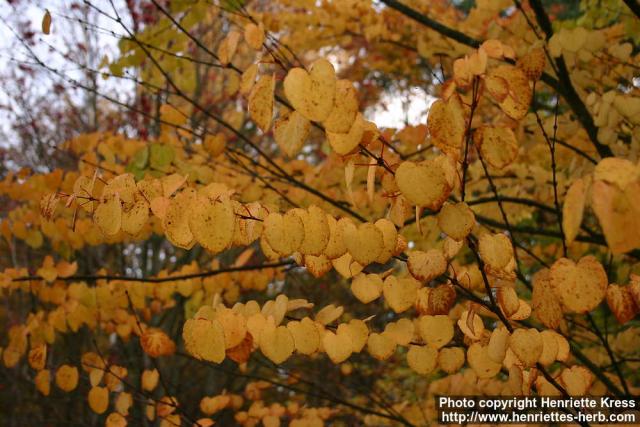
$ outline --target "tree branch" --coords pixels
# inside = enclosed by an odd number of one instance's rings
[[[576,91],[572,83],[568,69],[563,57],[561,56],[555,60],[558,72],[559,85],[556,89],[565,99],[575,114],[587,133],[592,143],[595,147],[601,157],[612,157],[613,153],[607,145],[601,144],[598,140],[598,130],[588,109]],[[553,36],[553,30],[551,22],[540,0],[530,0],[530,4],[535,14],[537,22],[545,33],[547,41]]]
[[[636,17],[640,19],[640,2],[639,4],[637,0],[623,0],[624,2],[627,6],[633,13]]]
[[[273,268],[286,267],[295,265],[295,261],[289,260],[280,262],[255,265],[249,265],[234,267],[228,267],[196,273],[166,277],[153,277],[139,278],[131,276],[105,275],[77,275],[55,279],[58,281],[70,282],[77,281],[94,281],[101,280],[112,281],[135,282],[158,283],[168,282],[180,280],[209,277],[225,273],[259,270]],[[13,282],[19,282],[39,280],[44,280],[41,276],[36,275],[14,278]]]
[[[542,73],[541,80],[547,84],[563,96],[584,128],[593,144],[601,157],[612,157],[613,153],[609,147],[599,142],[597,136],[598,130],[589,111],[573,86],[564,60],[561,56],[556,61],[559,73],[557,79],[547,73]],[[396,0],[379,0],[384,4],[423,25],[455,41],[473,48],[479,48],[482,42],[456,30],[439,23],[414,9]],[[553,33],[549,19],[538,0],[532,0],[531,4],[540,25],[549,39]],[[515,64],[512,59],[504,59],[507,63]],[[534,6],[537,2],[539,11]],[[542,13],[539,17],[540,9]]]
[[[473,48],[478,48],[481,46],[482,42],[452,28],[448,27],[433,19],[398,1],[394,0],[381,0],[382,3],[423,25],[434,30],[443,35],[455,41]]]

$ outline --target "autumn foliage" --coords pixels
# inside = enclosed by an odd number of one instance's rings
[[[541,396],[636,395],[640,392],[640,88],[640,22],[634,2],[475,1],[361,0],[192,1],[152,0],[125,10],[88,1],[83,8],[109,17],[119,52],[88,72],[128,92],[125,100],[70,75],[32,50],[67,25],[64,10],[46,11],[36,40],[23,40],[33,65],[96,97],[96,115],[106,118],[93,129],[56,142],[47,150],[65,155],[68,162],[46,168],[7,162],[1,175],[0,260],[0,422],[66,425],[72,419],[84,425],[280,426],[436,425],[435,395]],[[392,98],[405,98],[417,86],[431,105],[419,122],[408,124],[399,110],[395,129],[375,124],[380,111]]]

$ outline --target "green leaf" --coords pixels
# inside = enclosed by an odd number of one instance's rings
[[[144,169],[148,166],[149,158],[149,147],[145,145],[145,147],[138,151],[133,157],[130,162],[130,164],[133,164],[136,168],[140,169]]]
[[[153,143],[149,146],[150,156],[150,164],[151,168],[159,170],[163,170],[170,165],[174,158],[175,154],[172,147],[166,144]]]
[[[141,169],[136,167],[135,163],[130,163],[126,166],[125,171],[130,173],[134,175],[134,180],[138,181],[143,179],[145,174],[145,169]]]
[[[244,0],[224,0],[223,2],[222,0],[222,5],[225,10],[233,12],[239,10],[244,6],[245,2]]]

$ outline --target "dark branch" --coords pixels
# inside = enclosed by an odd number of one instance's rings
[[[623,0],[624,2],[633,13],[636,17],[640,19],[640,2],[639,4],[637,0]]]
[[[153,277],[141,278],[129,276],[107,275],[76,275],[57,279],[55,280],[68,282],[79,281],[95,281],[99,280],[131,282],[159,283],[207,277],[218,275],[224,273],[259,270],[271,268],[287,267],[295,264],[293,260],[256,265],[249,265],[234,267],[229,267],[189,274],[165,277]],[[30,276],[14,278],[13,281],[18,282],[38,280],[45,280],[40,276]]]

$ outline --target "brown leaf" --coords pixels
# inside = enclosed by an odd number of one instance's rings
[[[46,10],[42,20],[42,32],[47,35],[50,34],[50,31],[52,20],[50,12],[49,13],[48,9]]]
[[[633,297],[630,286],[622,286],[615,284],[611,284],[607,289],[606,297],[607,303],[613,313],[620,324],[624,324],[626,323],[635,317],[639,310]]]
[[[239,364],[246,363],[250,357],[253,344],[253,338],[251,334],[247,332],[242,342],[234,347],[227,349],[226,352],[227,357]]]

